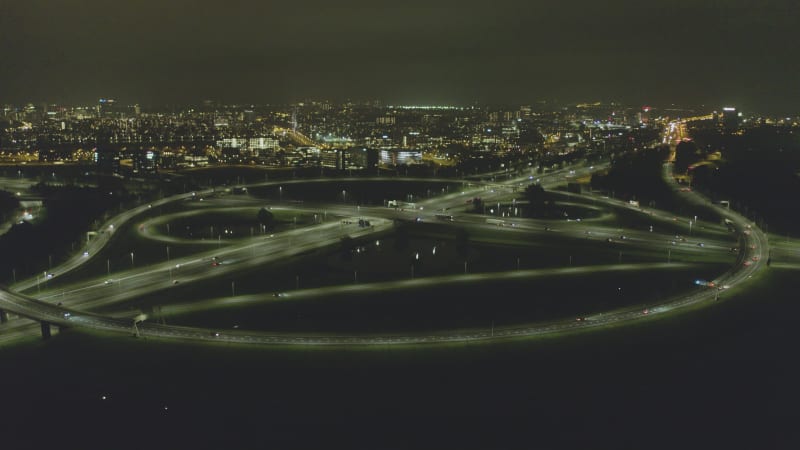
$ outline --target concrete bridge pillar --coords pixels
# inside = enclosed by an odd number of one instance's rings
[[[51,327],[50,323],[42,321],[41,324],[41,332],[43,339],[49,339],[51,336]]]
[[[0,310],[0,323],[4,323],[8,322],[8,314],[6,311],[2,310]]]

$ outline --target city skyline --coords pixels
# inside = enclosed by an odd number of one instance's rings
[[[558,5],[530,5],[524,2],[504,1],[489,7],[480,2],[409,2],[383,6],[353,0],[333,6],[317,1],[290,4],[187,2],[121,4],[111,9],[97,1],[52,3],[35,1],[5,6],[0,25],[4,63],[0,71],[0,103],[50,102],[88,104],[103,96],[145,105],[184,104],[208,98],[227,103],[286,103],[311,98],[329,98],[334,101],[380,98],[388,104],[470,104],[476,101],[524,104],[538,102],[618,101],[629,104],[737,105],[744,109],[780,114],[791,112],[800,95],[793,78],[800,52],[791,32],[799,11],[793,3],[779,0],[765,3],[729,2],[724,6],[694,2],[619,2],[609,6],[580,0]]]

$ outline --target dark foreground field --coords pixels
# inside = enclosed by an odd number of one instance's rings
[[[679,448],[798,448],[796,344],[800,336],[796,325],[800,310],[794,295],[800,283],[792,271],[767,268],[768,273],[734,296],[732,291],[720,304],[664,319],[616,329],[557,338],[461,346],[313,350],[290,348],[205,347],[68,331],[47,342],[35,341],[0,350],[2,381],[0,440],[9,449],[58,447],[65,448],[517,448],[536,449],[611,448],[622,449]]]

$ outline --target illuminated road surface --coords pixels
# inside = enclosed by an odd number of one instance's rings
[[[456,342],[558,333],[613,324],[665,313],[674,309],[714,299],[719,293],[714,289],[700,289],[645,308],[625,309],[591,316],[582,321],[569,320],[494,329],[453,332],[445,330],[426,335],[411,334],[403,336],[346,336],[338,335],[320,336],[285,333],[265,333],[208,329],[163,325],[147,322],[137,323],[136,332],[141,336],[207,341],[291,345],[351,345],[415,344],[437,342]],[[103,316],[70,309],[9,291],[0,291],[0,307],[9,312],[63,326],[76,326],[129,334],[134,331],[133,319]],[[287,244],[290,231],[271,244],[243,242],[213,253],[225,253],[226,258],[247,260],[247,266],[256,266],[277,257],[281,258],[326,245],[339,238],[342,230],[328,223],[328,228],[305,240],[299,232],[292,245]],[[733,221],[739,231],[750,229],[735,266],[714,280],[717,286],[733,286],[751,277],[763,264],[762,252],[767,250],[766,238],[760,230],[738,214],[718,207],[692,193],[686,193],[687,197],[719,212]],[[125,282],[125,296],[146,294],[170,284],[171,264],[179,264],[183,281],[208,277],[203,271],[193,272],[194,267],[206,266],[207,259],[201,256],[193,259],[152,266],[121,276],[116,282],[119,290]],[[144,205],[119,215],[103,226],[103,233],[89,245],[90,257],[77,256],[57,269],[59,275],[78,267],[106,244],[115,229],[150,207]],[[485,201],[508,193],[488,192],[486,187],[477,187],[472,190],[426,200],[418,205],[433,210],[462,205],[464,197],[480,191]],[[107,291],[97,299],[79,302],[81,309],[99,306],[120,294],[108,295]],[[646,244],[653,239],[653,234],[631,233],[631,244]],[[355,212],[373,215],[375,211],[382,210],[381,216],[392,217],[389,209],[355,207]],[[564,176],[562,171],[540,177],[542,184],[564,182],[558,178]],[[106,286],[90,285],[71,290],[70,297],[82,289],[116,289],[113,282]],[[328,210],[334,213],[354,212],[352,206],[329,205]],[[573,238],[587,235],[587,228],[562,231]],[[29,289],[38,281],[31,279],[14,286],[16,290]],[[670,215],[653,210],[649,212],[654,219],[669,220]],[[623,207],[613,199],[593,199],[615,207]],[[238,270],[244,266],[221,266],[219,273]],[[255,255],[260,247],[266,248],[272,244],[268,254]],[[176,200],[172,198],[153,202],[152,207]],[[658,235],[658,247],[663,248],[664,235]],[[671,180],[670,168],[665,166],[665,178]],[[601,238],[611,230],[596,230]],[[208,195],[213,191],[203,191],[195,195]],[[713,247],[725,246],[719,243],[709,243]],[[364,234],[377,230],[361,229]],[[187,198],[195,194],[184,194],[179,198]],[[411,282],[425,283],[422,279]],[[382,227],[389,227],[387,220]]]

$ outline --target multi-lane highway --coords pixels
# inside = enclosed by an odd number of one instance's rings
[[[360,335],[356,336],[230,331],[172,326],[143,321],[135,326],[129,312],[121,315],[99,315],[85,312],[102,307],[106,308],[138,296],[213,276],[221,276],[338,242],[341,237],[384,232],[392,227],[392,218],[434,220],[437,212],[464,206],[465,200],[479,195],[488,203],[507,198],[511,189],[532,181],[530,176],[489,185],[476,184],[463,190],[420,201],[412,209],[340,205],[302,205],[306,209],[318,211],[323,208],[331,215],[346,219],[313,225],[313,232],[301,229],[280,233],[273,238],[261,236],[238,240],[234,243],[186,258],[148,266],[116,275],[114,279],[97,279],[64,288],[58,294],[45,292],[39,300],[19,293],[36,285],[37,279],[26,280],[12,287],[16,292],[0,290],[0,308],[21,316],[62,326],[83,327],[156,337],[198,340],[271,344],[395,344],[483,340],[517,336],[528,336],[590,328],[658,315],[684,306],[715,299],[719,292],[715,289],[699,289],[646,308],[623,309],[588,317],[581,321],[567,320],[467,332],[442,330],[432,334],[386,335]],[[548,234],[570,239],[611,239],[634,248],[664,248],[665,244],[675,242],[675,236],[658,231],[628,232],[623,238],[615,228],[584,221],[563,222],[551,228],[541,221],[511,217],[487,224],[487,217],[463,214],[453,217],[453,222],[463,226],[500,226],[508,232]],[[763,263],[767,240],[758,228],[734,212],[720,209],[693,193],[682,193],[686,197],[722,214],[733,222],[746,244],[741,246],[736,264],[714,280],[716,286],[733,286],[748,279]],[[109,242],[114,232],[148,209],[196,195],[210,195],[212,190],[168,198],[127,211],[104,224],[98,236],[79,254],[54,271],[58,277],[85,263]],[[536,177],[546,187],[563,183],[566,176],[580,176],[603,167],[569,169]],[[689,251],[730,251],[720,228],[720,240],[705,240],[703,250],[693,241],[674,243]],[[677,220],[673,215],[653,209],[645,210],[633,208],[655,224]],[[592,202],[606,208],[632,208],[630,205],[612,199],[593,197]],[[209,269],[209,263],[215,255],[228,262]],[[369,218],[371,226],[366,228],[357,226],[358,218]],[[633,270],[630,265],[619,264],[607,270]],[[2,331],[26,329],[12,322]],[[664,173],[664,178],[673,183],[668,165]],[[259,183],[260,187],[278,183]]]

